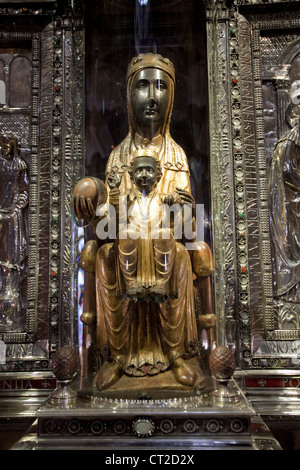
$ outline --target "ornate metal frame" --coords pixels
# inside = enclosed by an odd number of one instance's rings
[[[71,203],[73,188],[84,170],[85,153],[84,136],[84,34],[81,17],[76,15],[76,8],[69,2],[47,3],[43,6],[27,3],[25,7],[1,5],[0,14],[8,26],[0,35],[0,40],[30,40],[32,50],[32,101],[29,116],[29,124],[26,129],[28,136],[30,184],[29,203],[28,274],[28,299],[25,331],[16,333],[12,332],[2,332],[0,338],[6,345],[6,360],[0,367],[4,373],[49,371],[51,357],[60,343],[77,342],[77,304],[76,295],[77,283],[73,267],[77,260],[77,234],[73,221]],[[15,31],[14,23],[28,19],[32,22],[34,33]],[[18,120],[12,114],[10,130],[18,135],[20,129]],[[3,111],[0,115],[1,122]]]
[[[278,323],[275,309],[272,274],[272,263],[269,222],[266,136],[263,112],[264,107],[263,100],[262,81],[267,78],[278,84],[278,69],[285,65],[274,54],[274,67],[267,70],[262,61],[262,42],[267,32],[275,31],[274,35],[294,33],[290,43],[299,37],[299,5],[295,2],[290,2],[289,8],[277,8],[280,1],[236,0],[229,3],[218,2],[209,6],[207,12],[208,46],[209,54],[210,101],[211,144],[212,214],[214,235],[216,312],[219,319],[218,340],[236,349],[238,363],[241,370],[282,369],[295,369],[299,367],[299,329],[282,329]],[[282,106],[282,95],[277,94],[278,103]]]

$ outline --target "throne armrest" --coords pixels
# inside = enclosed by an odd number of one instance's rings
[[[213,311],[213,307],[211,287],[211,275],[214,270],[213,257],[209,246],[204,242],[197,242],[197,249],[192,252],[191,260],[192,262],[192,270],[196,277],[196,284],[200,306],[200,314],[198,319],[198,323],[201,328],[212,328],[215,326],[217,318]]]

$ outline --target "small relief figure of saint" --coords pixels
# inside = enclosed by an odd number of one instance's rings
[[[273,153],[270,171],[270,207],[271,231],[274,250],[274,258],[275,264],[274,274],[275,292],[276,296],[283,296],[289,301],[296,302],[300,302],[300,291],[299,287],[300,283],[300,121],[298,116],[298,122],[293,128],[279,139]]]
[[[29,184],[28,179],[27,164],[19,155],[19,150],[17,138],[11,135],[2,135],[0,138],[1,151],[0,156],[0,187],[0,329],[3,331],[19,331],[23,329],[25,325],[24,312],[26,305],[26,269],[27,247],[27,220],[24,214],[24,210],[28,203],[28,190]]]

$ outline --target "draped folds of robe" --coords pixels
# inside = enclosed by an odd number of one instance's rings
[[[96,281],[98,336],[98,348],[118,363],[127,374],[139,376],[150,374],[155,374],[168,368],[176,358],[183,356],[191,357],[196,352],[197,344],[197,329],[194,308],[192,273],[190,257],[183,245],[176,243],[176,260],[178,297],[163,303],[135,303],[116,295],[117,285],[116,272],[114,268],[115,256],[115,243],[107,243],[100,248],[97,254],[96,267]]]

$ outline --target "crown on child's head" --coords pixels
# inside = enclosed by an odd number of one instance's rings
[[[134,159],[138,157],[151,157],[157,160],[159,159],[159,155],[158,154],[155,150],[151,149],[143,148],[137,148],[132,154],[132,159]]]

